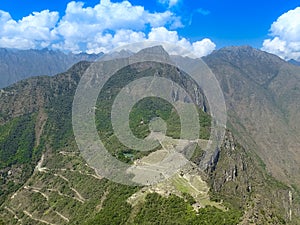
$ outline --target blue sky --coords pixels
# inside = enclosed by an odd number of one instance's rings
[[[188,42],[189,46],[205,55],[213,49],[229,45],[250,45],[257,48],[261,48],[285,58],[300,58],[300,40],[291,39],[283,32],[295,29],[290,35],[298,34],[300,38],[300,21],[297,8],[300,4],[300,0],[279,0],[275,1],[265,0],[239,1],[227,0],[151,0],[144,1],[138,0],[129,0],[131,6],[124,4],[119,0],[104,0],[100,1],[92,0],[83,1],[84,5],[70,5],[70,0],[1,0],[0,5],[1,12],[0,17],[0,30],[6,30],[0,33],[0,47],[14,47],[23,49],[45,47],[75,52],[84,51],[96,52],[102,50],[108,50],[116,45],[117,40],[124,43],[142,39],[148,39],[151,31],[151,37],[155,39],[166,38],[166,32],[176,32],[171,35],[175,41]],[[121,16],[119,21],[115,21],[93,32],[83,32],[98,37],[97,41],[89,39],[89,46],[83,41],[88,39],[81,34],[81,36],[65,30],[72,29],[66,25],[72,24],[76,21],[79,28],[89,29],[81,25],[81,21],[76,20],[76,12],[86,26],[90,18],[90,24],[101,27],[101,21],[112,16],[109,12],[103,14],[103,8],[112,10],[112,13],[116,6],[121,13],[130,10],[126,17],[140,13],[139,16],[132,16],[137,20],[146,20],[142,22],[128,20]],[[47,18],[42,25],[37,24],[38,30],[33,28],[37,22],[30,28],[30,34],[23,34],[25,29],[29,29],[26,23],[33,18],[23,19],[34,12],[40,12],[44,10],[50,10],[40,15],[37,20],[43,21],[43,18]],[[91,7],[89,12],[98,14],[102,12],[103,16],[98,20],[85,15],[89,13],[87,7]],[[271,26],[285,14],[292,14],[287,18],[283,18],[277,26]],[[8,25],[15,22],[21,31],[18,31]],[[114,42],[108,43],[108,38],[115,38]],[[207,50],[201,50],[199,46],[206,46]],[[136,6],[143,6],[142,10],[137,10]],[[119,39],[124,35],[132,38]],[[9,13],[10,17],[4,16],[3,12]],[[121,30],[120,36],[113,36]],[[69,13],[65,11],[69,3]],[[200,43],[203,38],[207,41]],[[102,7],[94,7],[101,4]],[[37,38],[33,37],[36,32]]]

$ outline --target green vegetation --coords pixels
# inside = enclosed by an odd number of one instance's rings
[[[6,124],[0,127],[0,169],[9,166],[13,164],[21,164],[30,163],[32,160],[32,155],[34,150],[35,138],[35,116],[26,115],[26,116],[19,117],[12,120]]]
[[[73,136],[71,116],[72,103],[73,99],[73,95],[74,91],[72,90],[65,89],[66,93],[63,95],[53,96],[50,100],[47,106],[48,121],[47,122],[46,129],[49,133],[49,137],[51,140],[51,144],[53,149],[57,150],[63,147],[68,146],[69,142],[74,139]],[[62,88],[64,87],[59,87]]]
[[[126,186],[113,183],[110,183],[108,190],[107,190],[109,194],[107,195],[106,199],[103,204],[103,208],[95,217],[90,220],[89,220],[85,223],[90,225],[95,224],[107,225],[116,224],[126,224],[127,220],[128,220],[132,210],[131,206],[126,202],[127,199],[139,189],[135,187]]]
[[[198,213],[194,211],[192,206],[185,200],[174,195],[167,197],[163,197],[158,194],[154,193],[147,195],[145,203],[136,217],[134,221],[134,224],[175,224],[180,224],[184,225],[189,224],[204,224],[211,225],[213,224],[220,225],[224,224],[225,225],[237,224],[241,215],[240,211],[229,210],[225,212],[221,210],[214,207],[208,206],[204,208],[199,209]]]
[[[140,138],[144,138],[150,134],[149,125],[150,121],[154,118],[159,117],[165,121],[167,125],[167,130],[166,135],[175,139],[179,139],[181,130],[180,119],[177,112],[173,106],[165,100],[160,98],[151,97],[147,97],[138,102],[133,108],[130,114],[130,127],[134,135]],[[211,118],[208,114],[199,109],[198,108],[200,130],[199,133],[199,139],[209,139],[210,134]]]
[[[167,131],[166,135],[175,138],[180,138],[180,119],[176,111],[171,104],[161,98],[149,97],[143,99],[136,104],[133,108],[130,114],[130,127],[134,135],[139,138],[145,138],[150,134],[149,125],[150,122],[153,118],[158,117],[162,118],[167,124]]]
[[[36,118],[35,114],[31,115],[27,115],[21,116],[10,121],[0,127],[0,196],[0,204],[3,202],[8,194],[17,190],[28,178],[31,174],[36,163],[40,155],[41,149],[39,148],[35,148],[35,126]]]
[[[218,162],[204,177],[210,186],[205,187],[196,179],[190,180],[190,185],[182,181],[183,177],[173,179],[173,186],[182,193],[176,195],[172,194],[167,197],[154,193],[144,195],[141,201],[134,205],[129,204],[128,198],[137,192],[144,190],[137,187],[130,187],[114,183],[98,176],[93,169],[89,167],[81,157],[73,137],[71,119],[71,107],[76,85],[79,79],[75,72],[51,78],[51,89],[45,86],[46,101],[44,110],[48,119],[40,139],[40,145],[35,147],[35,131],[36,113],[15,118],[0,127],[0,164],[2,168],[0,183],[0,216],[4,218],[2,224],[18,224],[19,222],[5,206],[13,211],[23,224],[37,224],[36,217],[54,224],[127,224],[210,224],[223,225],[237,224],[242,216],[242,211],[247,210],[247,205],[254,206],[245,213],[253,214],[252,220],[259,224],[268,221],[276,221],[270,224],[284,223],[282,208],[274,209],[274,205],[281,206],[281,193],[287,190],[282,184],[274,181],[270,182],[258,171],[262,169],[249,159],[243,151],[242,147],[230,139],[229,142],[235,146],[235,151],[229,145],[227,149],[222,149]],[[178,81],[182,86],[186,85],[185,80],[175,76],[176,71],[169,67],[160,65],[138,70],[133,67],[127,67],[117,73],[106,85],[100,94],[97,104],[96,117],[97,129],[102,140],[113,155],[124,162],[130,163],[137,158],[142,158],[146,153],[130,149],[121,144],[113,133],[110,121],[111,106],[117,93],[129,82],[142,76],[171,73],[174,81]],[[138,137],[143,138],[149,134],[149,123],[153,117],[160,117],[167,122],[167,135],[178,139],[180,132],[180,122],[176,110],[167,102],[158,98],[145,98],[136,104],[133,108],[130,115],[130,126],[134,134]],[[211,119],[205,112],[199,110],[200,120],[200,139],[209,139]],[[207,206],[194,211],[193,206],[197,202],[204,205],[213,199],[222,202],[221,207]],[[192,157],[193,162],[197,163],[204,153],[198,145]],[[44,155],[44,161],[41,166],[43,170],[32,173],[42,151]],[[211,188],[211,192],[203,198],[202,192],[197,192],[197,188]],[[23,211],[27,210],[35,218],[32,218]],[[8,196],[18,190],[13,199]],[[9,172],[13,172],[12,178],[7,179]],[[275,200],[268,203],[268,199]],[[255,193],[262,194],[256,197]],[[260,219],[253,218],[258,215]],[[265,188],[270,184],[269,189]]]
[[[121,186],[123,187],[114,188],[116,184],[111,184],[110,190],[114,192],[108,195],[103,205],[103,209],[93,218],[88,220],[85,224],[90,225],[99,224],[103,225],[118,224],[163,224],[169,225],[173,224],[184,225],[189,224],[226,225],[237,224],[241,217],[241,212],[236,210],[223,211],[212,206],[209,206],[202,208],[201,207],[197,213],[193,208],[194,200],[189,194],[184,194],[182,199],[175,195],[171,195],[168,197],[164,197],[156,193],[149,194],[147,195],[144,203],[139,205],[134,209],[125,201],[132,194],[137,191],[137,189]]]
[[[114,134],[111,122],[111,114],[110,114],[112,105],[117,95],[122,88],[132,81],[139,78],[155,74],[172,73],[172,68],[167,68],[167,72],[163,71],[159,64],[146,69],[141,72],[129,66],[124,68],[111,77],[101,90],[97,103],[96,118],[96,125],[101,139],[106,147],[111,153],[115,157],[124,162],[131,163],[132,160],[140,158],[149,154],[151,152],[141,152],[136,150],[130,149],[122,144],[114,135]],[[180,133],[181,129],[180,120],[177,112],[173,106],[165,100],[155,97],[147,97],[136,103],[130,113],[130,128],[135,136],[142,139],[150,135],[149,124],[152,119],[158,117],[162,118],[167,123],[167,128],[166,135],[175,138],[180,138]],[[204,139],[209,139],[210,133],[211,119],[209,115],[198,108],[200,128],[199,138]],[[172,75],[171,79],[179,82],[182,86],[187,85],[182,83],[176,70],[177,76]],[[185,75],[181,74],[179,75],[183,76]]]

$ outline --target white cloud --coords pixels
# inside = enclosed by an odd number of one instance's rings
[[[56,38],[54,28],[59,18],[58,12],[49,12],[49,10],[45,10],[40,12],[34,12],[30,15],[18,21],[12,19],[9,13],[0,10],[0,47],[18,48],[22,49],[38,47],[43,47],[46,42],[50,42]]]
[[[113,49],[120,46],[136,42],[140,42],[146,40],[145,36],[147,36],[142,32],[136,32],[131,30],[127,30],[121,29],[122,30],[117,30],[114,35],[108,34],[110,33],[104,34],[99,33],[95,38],[93,42],[89,42],[87,45],[87,53],[93,53],[108,52]]]
[[[187,39],[183,38],[180,38],[177,32],[178,31],[170,31],[163,27],[158,27],[160,28],[153,28],[149,34],[148,36],[149,36],[148,40],[153,41],[159,41],[172,43],[177,45],[193,53],[195,56],[200,57],[205,56],[212,52],[214,49],[215,51],[216,45],[209,39],[203,39],[203,40],[191,43]],[[180,52],[176,52],[176,49],[175,52],[171,52],[171,54],[180,54]]]
[[[11,48],[24,49],[35,48],[36,46],[34,42],[29,40],[24,39],[19,37],[14,37],[10,38],[6,37],[1,37],[0,40],[0,47]]]
[[[64,23],[72,21],[74,23],[86,26],[90,24],[96,25],[93,30],[97,29],[98,30],[110,29],[114,30],[119,29],[142,29],[148,24],[152,27],[164,26],[162,25],[177,23],[180,18],[176,16],[171,12],[167,11],[160,13],[151,13],[146,10],[141,6],[133,6],[129,1],[125,1],[118,3],[113,3],[107,0],[102,0],[101,2],[93,7],[84,7],[84,3],[80,2],[70,2],[67,6],[66,13],[60,22],[60,25],[64,25]]]
[[[178,0],[158,0],[158,2],[164,5],[168,5],[169,8],[174,7],[172,6],[178,5],[176,4],[180,1]]]
[[[0,10],[0,47],[4,47],[24,49],[35,48],[42,48],[46,47],[66,51],[79,52],[84,51],[91,53],[107,52],[120,45],[147,40],[163,41],[170,42],[181,46],[193,52],[198,56],[206,55],[215,49],[215,44],[208,39],[192,43],[186,39],[179,37],[177,31],[169,31],[182,26],[180,18],[170,11],[158,12],[150,12],[145,10],[143,6],[136,6],[127,1],[115,3],[108,0],[101,0],[100,3],[92,7],[85,7],[84,3],[72,1],[67,6],[64,14],[60,19],[58,12],[50,12],[48,9],[40,12],[34,12],[30,15],[18,21],[13,20],[9,13]],[[171,0],[168,4],[177,4],[178,0]],[[151,32],[146,33],[149,27]]]
[[[96,52],[106,50],[110,47],[116,46],[116,40],[120,40],[120,33],[124,34],[122,42],[130,41],[131,42],[135,39],[140,40],[143,34],[137,32],[145,29],[148,26],[153,27],[168,26],[173,28],[182,26],[180,18],[169,11],[158,13],[156,12],[152,13],[146,10],[141,6],[133,6],[130,2],[126,1],[118,3],[114,3],[107,0],[102,0],[101,2],[93,7],[84,7],[83,2],[70,2],[67,6],[64,17],[60,21],[56,29],[59,34],[63,37],[63,43],[53,45],[55,48],[74,51],[86,50],[90,52],[94,50]],[[110,46],[98,46],[102,43],[98,41],[103,41]],[[108,37],[114,40],[107,40]],[[125,30],[127,30],[126,34],[130,36],[125,35]]]
[[[200,41],[195,42],[192,44],[193,48],[193,50],[194,54],[201,57],[201,56],[205,56],[209,54],[214,50],[215,50],[216,46],[210,39],[206,38]]]
[[[197,57],[201,57],[209,54],[215,49],[216,45],[209,39],[205,39],[192,43],[185,38],[180,38],[177,31],[171,31],[162,26],[157,28],[152,28],[148,35],[142,32],[137,32],[130,30],[118,30],[114,35],[108,34],[104,35],[100,34],[96,37],[95,42],[90,42],[87,47],[87,52],[92,53],[107,52],[114,48],[131,43],[137,42],[148,41],[153,41],[171,43],[181,47],[177,49],[168,49],[168,45],[164,46],[170,54],[181,55],[183,48],[190,52]]]
[[[273,38],[264,40],[262,50],[264,50],[277,55],[285,59],[293,59],[300,60],[300,6],[295,9],[287,12],[282,15],[271,25],[270,34]]]

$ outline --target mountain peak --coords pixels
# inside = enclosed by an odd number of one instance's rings
[[[266,52],[262,51],[258,49],[248,45],[243,45],[245,46],[230,46],[222,48],[213,52],[212,54],[216,53],[221,54],[226,54],[242,56],[249,56],[256,57],[260,56],[264,54],[264,55],[269,54],[267,55],[272,55],[272,57],[276,57],[279,58],[279,57]]]
[[[147,60],[152,60],[159,59],[163,61],[169,61],[170,59],[170,57],[166,50],[160,45],[155,46],[146,48],[145,48],[136,53],[134,56],[136,58]]]
[[[249,51],[258,50],[249,45],[243,45],[241,46],[227,46],[220,49],[221,50],[237,51]]]
[[[136,53],[139,54],[146,54],[144,53],[151,54],[160,54],[164,55],[169,56],[169,55],[163,47],[164,46],[158,45],[156,46],[148,47],[141,50]]]
[[[230,46],[222,48],[218,50],[216,50],[210,55],[217,55],[225,57],[236,57],[239,59],[241,59],[249,57],[253,58],[257,58],[263,61],[262,63],[269,61],[267,62],[273,61],[280,64],[285,62],[287,62],[282,59],[276,55],[266,52],[248,45],[243,45],[245,46]]]
[[[122,49],[121,51],[116,51],[106,54],[102,55],[99,59],[101,61],[106,61],[116,59],[125,58],[130,57],[133,53],[129,50]]]
[[[243,75],[251,78],[252,80],[261,85],[266,84],[278,74],[279,70],[283,65],[287,64],[287,62],[275,55],[254,48],[249,46],[233,46],[229,47],[226,47],[215,51],[211,54],[202,59],[212,67],[218,65],[222,65],[233,66],[238,69]]]

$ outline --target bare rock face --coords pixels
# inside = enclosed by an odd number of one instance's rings
[[[218,159],[215,162],[207,171],[208,179],[211,186],[212,195],[217,199],[225,199],[238,207],[244,208],[244,215],[241,224],[280,224],[284,221],[293,222],[298,221],[299,217],[299,211],[300,207],[299,202],[293,202],[293,193],[298,195],[297,190],[282,183],[277,181],[265,172],[261,161],[252,151],[248,151],[238,143],[233,135],[230,131],[227,131],[223,145],[220,150]]]

